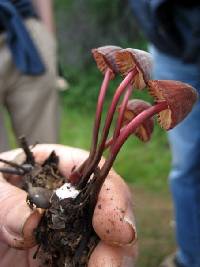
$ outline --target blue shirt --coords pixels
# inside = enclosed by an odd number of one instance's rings
[[[24,24],[24,19],[30,17],[37,17],[31,2],[28,0],[0,0],[0,29],[6,32],[6,36],[7,42],[12,54],[13,60],[18,69],[24,74],[31,75],[39,75],[45,72],[45,67],[40,56],[38,51],[31,37]]]

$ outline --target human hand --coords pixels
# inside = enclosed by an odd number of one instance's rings
[[[131,195],[127,186],[121,178],[112,170],[109,174],[101,190],[94,213],[93,220],[93,227],[101,240],[93,252],[88,263],[88,267],[105,267],[109,266],[132,267],[136,258],[137,250],[135,243],[136,237],[131,201]],[[8,175],[4,176],[0,174],[0,251],[1,267],[15,267],[19,266],[24,267],[37,267],[41,266],[38,259],[34,261],[33,256],[36,249],[33,231],[37,226],[41,218],[42,214],[39,209],[34,211],[30,209],[26,203],[26,192],[19,188],[20,181],[20,177]],[[59,168],[62,174],[68,177],[73,167],[78,166],[87,158],[88,153],[80,149],[73,148],[60,145],[37,145],[33,150],[34,155],[37,162],[43,162],[53,149],[60,158]],[[19,153],[19,149],[0,154],[0,158],[13,161]]]

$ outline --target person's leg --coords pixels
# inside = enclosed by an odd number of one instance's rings
[[[7,135],[6,128],[5,126],[3,114],[1,108],[0,109],[0,152],[3,152],[9,150],[9,145]]]
[[[41,23],[33,19],[26,22],[28,28],[33,37],[34,40],[46,65],[46,73],[39,76],[29,76],[20,74],[13,65],[13,79],[11,76],[11,84],[7,90],[6,101],[6,105],[11,117],[12,124],[17,138],[24,134],[30,144],[33,144],[37,142],[44,143],[57,143],[58,141],[59,120],[58,115],[58,97],[56,87],[56,47],[54,38],[51,35]]]
[[[6,45],[5,35],[6,34],[0,33],[0,152],[6,151],[9,150],[9,149],[8,134],[6,130],[3,108],[4,108],[5,93],[6,83],[6,74],[8,70],[10,63],[11,57],[8,49]]]
[[[168,134],[172,152],[172,167],[170,175],[170,184],[174,202],[175,211],[176,227],[177,241],[179,249],[177,256],[179,261],[186,267],[200,267],[200,103],[198,102],[188,117],[179,125]],[[169,57],[154,49],[151,49],[155,63],[154,74],[154,79],[166,79],[179,80],[190,84],[196,88],[200,93],[200,68],[195,65],[188,65],[174,58]]]

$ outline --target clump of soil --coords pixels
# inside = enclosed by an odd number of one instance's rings
[[[84,187],[80,190],[76,190],[78,194],[75,198],[71,197],[61,199],[56,193],[56,189],[59,188],[66,183],[66,179],[59,172],[58,167],[59,159],[53,151],[41,166],[36,163],[32,154],[27,145],[25,145],[24,150],[26,154],[26,161],[22,164],[31,168],[24,174],[23,183],[23,187],[28,193],[27,202],[33,209],[34,207],[47,208],[35,232],[35,236],[40,249],[46,254],[42,263],[49,266],[60,267],[64,266],[73,267],[82,267],[86,266],[90,255],[97,243],[99,239],[93,229],[92,224],[92,218],[96,200],[92,193],[92,184],[94,183],[95,179],[91,181]],[[67,183],[68,188],[66,189],[73,191],[79,185],[73,186]]]
[[[24,138],[21,141],[23,149],[26,155],[26,161],[21,165],[6,161],[5,163],[12,166],[12,170],[16,169],[16,174],[23,171],[23,189],[28,192],[27,203],[32,209],[37,208],[42,208],[46,210],[35,232],[35,237],[38,244],[38,249],[34,257],[39,257],[43,264],[47,266],[58,267],[82,267],[86,266],[91,253],[95,247],[99,240],[99,239],[92,227],[92,218],[94,209],[96,202],[96,198],[93,193],[93,185],[96,179],[95,178],[90,181],[81,189],[75,189],[79,186],[78,182],[75,187],[66,182],[66,178],[62,176],[58,169],[59,159],[54,150],[49,156],[42,165],[36,163],[33,155],[27,144]],[[75,191],[77,196],[68,197],[63,199],[56,194],[57,187],[64,191],[68,190],[68,193]],[[37,253],[41,251],[43,253]]]

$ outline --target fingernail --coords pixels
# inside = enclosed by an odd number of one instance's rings
[[[126,222],[129,226],[130,227],[132,232],[130,240],[127,244],[127,245],[131,245],[135,243],[137,240],[137,232],[135,224],[135,222],[134,218],[130,219],[130,218],[125,216],[124,218],[124,222]]]

